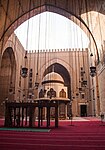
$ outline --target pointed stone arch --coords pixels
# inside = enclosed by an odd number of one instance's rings
[[[0,111],[0,115],[3,115],[4,110],[3,109],[3,103],[6,99],[11,100],[13,100],[14,99],[15,89],[16,72],[16,63],[14,53],[12,48],[11,47],[7,47],[9,48],[6,48],[2,56],[1,66],[0,75],[0,86],[1,84],[0,91],[0,105],[1,103],[0,107],[1,107]]]
[[[52,12],[57,13],[66,17],[76,23],[87,35],[88,37],[90,33],[92,39],[95,46],[97,59],[99,59],[98,52],[97,44],[96,43],[95,39],[88,26],[86,23],[86,19],[85,21],[79,16],[82,14],[86,12],[91,11],[91,10],[88,4],[87,6],[88,8],[87,10],[85,7],[82,8],[82,12],[81,10],[82,4],[80,0],[80,4],[78,1],[75,1],[73,4],[67,1],[65,3],[64,1],[60,2],[60,1],[56,3],[54,2],[41,1],[41,3],[37,0],[35,4],[36,5],[31,5],[28,3],[32,1],[27,1],[27,3],[23,6],[27,8],[27,9],[19,14],[19,16],[16,16],[16,18],[10,22],[4,30],[2,28],[1,32],[0,39],[1,42],[3,38],[3,42],[5,43],[9,37],[17,27],[23,23],[23,22],[36,15],[43,12],[48,11]],[[72,7],[72,6],[75,7],[75,5],[78,5],[79,7],[75,12]],[[68,3],[70,6],[70,7],[68,10],[67,7]],[[86,5],[84,1],[84,7],[85,5]],[[94,7],[94,11],[95,10],[96,8]],[[90,1],[89,4],[91,4]],[[94,4],[93,2],[92,4]],[[0,44],[2,45],[2,43]],[[2,46],[1,47],[2,50]],[[22,8],[22,5],[21,6]]]
[[[72,76],[70,75],[72,71],[71,65],[70,67],[66,62],[65,62],[61,60],[57,60],[56,62],[56,59],[52,59],[54,60],[51,60],[51,62],[46,64],[46,68],[44,64],[43,68],[42,66],[40,72],[41,72],[43,76],[42,77],[40,80],[42,81],[43,77],[49,73],[53,72],[52,71],[52,67],[55,66],[54,72],[55,72],[61,75],[64,80],[64,85],[68,87],[68,97],[71,98],[71,90],[72,86],[71,88],[72,84],[72,78],[71,80]]]

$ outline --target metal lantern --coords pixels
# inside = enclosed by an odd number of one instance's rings
[[[93,78],[96,74],[96,67],[95,66],[91,66],[90,69],[90,74]]]
[[[80,88],[79,86],[79,92],[83,91],[82,90],[81,86]]]
[[[39,83],[37,82],[35,82],[35,88],[38,89]]]
[[[38,78],[38,73],[37,71],[36,76],[35,87],[37,90],[39,85]]]
[[[21,76],[24,78],[26,78],[28,73],[28,68],[26,67],[27,55],[27,50],[25,53],[24,60],[25,62],[24,67],[21,68]]]
[[[24,79],[25,78],[27,77],[28,69],[29,68],[24,67],[22,68],[21,69],[21,75]]]
[[[82,86],[85,87],[87,86],[87,80],[83,80],[82,82]]]

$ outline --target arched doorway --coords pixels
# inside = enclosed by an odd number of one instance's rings
[[[45,79],[42,83],[43,85],[47,83],[49,83],[49,89],[51,85],[52,87],[56,88],[54,89],[56,92],[56,96],[59,100],[61,98],[62,100],[68,98],[69,100],[70,103],[70,101],[72,96],[71,95],[71,77],[68,71],[65,67],[66,66],[64,66],[59,63],[54,63],[52,64],[46,68],[45,73],[44,71],[43,77],[46,77],[46,81]],[[67,119],[67,115],[68,117],[71,112],[71,109],[69,103],[66,103],[68,104],[62,103],[59,102],[59,118],[63,119]],[[59,76],[58,78],[54,76],[57,74],[60,76],[62,77],[60,78]]]
[[[60,74],[64,80],[64,85],[67,86],[68,90],[68,98],[72,99],[71,98],[71,80],[70,75],[67,69],[62,65],[58,63],[55,63],[51,65],[45,70],[43,77],[44,76],[47,74],[52,72],[54,66],[54,72]]]
[[[10,47],[8,47],[4,52],[2,58],[1,64],[0,77],[0,115],[1,117],[4,113],[4,105],[3,105],[5,101],[6,100],[10,99],[12,100],[14,99],[15,89],[15,85],[16,69],[16,65],[14,53],[12,48]]]

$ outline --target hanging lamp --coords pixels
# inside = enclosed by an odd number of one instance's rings
[[[91,65],[90,68],[90,76],[92,77],[96,76],[96,66]],[[92,52],[90,55],[91,59],[93,56]]]
[[[36,73],[36,79],[35,83],[35,87],[37,90],[39,85],[38,78],[38,73]]]
[[[82,83],[85,87],[87,84],[87,80],[83,80]]]
[[[90,76],[92,77],[96,76],[96,66],[93,66],[91,63],[90,70]],[[93,56],[92,52],[90,55],[91,59]]]
[[[21,74],[23,78],[26,78],[27,76],[28,68],[24,67],[23,67],[21,71]]]
[[[91,63],[90,70],[90,76],[92,77],[96,76],[96,66],[93,66]],[[90,57],[93,57],[93,54],[91,53]]]
[[[96,67],[95,66],[91,66],[90,69],[90,73],[91,77],[97,76],[96,75]]]
[[[25,63],[25,67],[22,67],[21,70],[21,76],[24,78],[26,78],[28,74],[28,68],[26,67],[27,57],[27,51],[26,51],[24,59]]]

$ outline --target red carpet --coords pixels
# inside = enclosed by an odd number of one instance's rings
[[[73,126],[70,126],[70,121],[60,121],[59,123],[59,127],[57,128],[52,128],[50,132],[24,132],[18,131],[20,132],[14,131],[0,131],[0,150],[105,150],[105,126],[100,124],[102,123],[101,122],[96,120],[97,121],[73,121]],[[1,126],[3,123],[3,121],[1,121]]]

